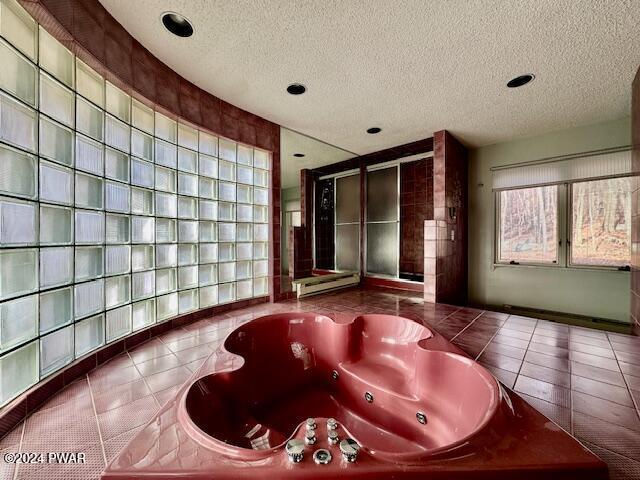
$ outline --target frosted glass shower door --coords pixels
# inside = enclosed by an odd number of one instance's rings
[[[359,271],[360,265],[360,174],[352,174],[348,176],[336,177],[335,182],[335,267],[337,271]]]
[[[366,207],[366,273],[376,276],[399,278],[399,185],[398,165],[367,171],[366,192],[367,198]]]

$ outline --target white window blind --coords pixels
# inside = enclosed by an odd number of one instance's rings
[[[516,188],[564,183],[601,178],[630,175],[632,171],[632,153],[628,146],[611,150],[583,153],[574,155],[545,159],[538,161],[493,168],[493,190],[502,190]]]

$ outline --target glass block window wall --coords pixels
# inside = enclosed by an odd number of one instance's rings
[[[205,133],[150,109],[104,79],[52,37],[13,0],[0,0],[0,258],[0,406],[6,403],[42,379],[89,352],[154,323],[201,308],[268,294],[269,153]]]

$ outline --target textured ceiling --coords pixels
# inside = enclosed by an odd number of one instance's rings
[[[437,130],[448,129],[472,147],[622,117],[629,114],[631,80],[640,61],[640,0],[400,0],[135,0],[100,0],[110,13],[142,44],[181,75],[216,96],[277,123],[358,154],[362,154],[427,137]],[[169,10],[183,14],[194,24],[195,34],[187,39],[176,38],[161,27],[160,14]],[[511,77],[528,72],[536,74],[535,82],[514,91],[504,86]],[[287,84],[298,81],[309,87],[306,94],[295,98],[284,92]],[[380,126],[383,132],[373,136],[364,132],[370,126]]]

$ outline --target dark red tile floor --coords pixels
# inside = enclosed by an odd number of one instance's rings
[[[483,364],[502,382],[512,388],[537,409],[582,441],[609,464],[612,479],[640,479],[640,338],[559,324],[541,320],[448,305],[424,303],[421,297],[413,293],[361,289],[342,291],[297,301],[260,305],[214,317],[165,333],[109,361],[57,394],[0,442],[0,453],[66,451],[86,453],[87,463],[82,465],[12,465],[0,462],[0,479],[96,479],[104,467],[176,391],[179,387],[214,349],[218,348],[227,334],[239,325],[263,314],[287,311],[313,311],[321,313],[383,313],[401,315],[423,323],[445,336]]]

